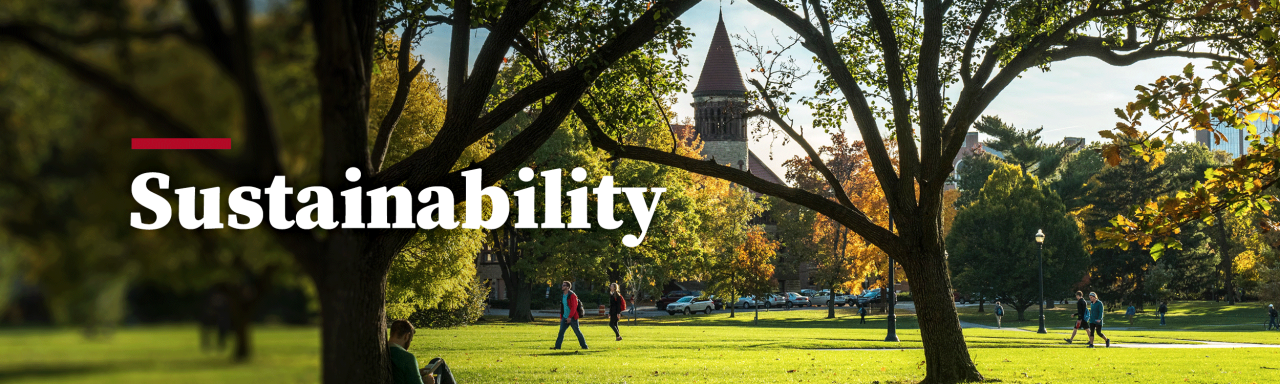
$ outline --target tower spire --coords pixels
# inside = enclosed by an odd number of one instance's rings
[[[721,11],[703,67],[697,85],[694,90],[693,96],[716,94],[742,94],[747,90],[743,81],[734,53],[733,47],[728,34]]]

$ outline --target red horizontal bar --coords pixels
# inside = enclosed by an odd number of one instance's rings
[[[132,138],[132,149],[157,150],[187,150],[191,149],[200,150],[227,150],[231,148],[231,142],[230,138]]]

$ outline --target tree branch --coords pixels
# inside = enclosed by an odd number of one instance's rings
[[[759,9],[769,14],[797,33],[805,40],[802,46],[814,53],[828,70],[830,77],[837,85],[849,105],[853,119],[863,140],[867,145],[868,154],[879,182],[887,195],[896,196],[899,192],[897,185],[898,175],[883,139],[878,129],[878,124],[861,87],[855,80],[843,58],[835,48],[829,36],[823,34],[785,5],[775,0],[747,0]],[[820,20],[826,20],[820,4],[814,3],[814,11]]]
[[[827,166],[819,154],[804,137],[799,134],[790,124],[781,117],[776,106],[771,98],[767,97],[764,87],[756,78],[748,80],[760,93],[769,110],[754,110],[743,114],[743,119],[759,116],[767,118],[775,123],[797,143],[806,153],[810,160],[810,164],[823,175],[840,204],[850,209],[857,211],[858,209],[851,201],[841,182]]]
[[[915,142],[914,127],[909,116],[913,110],[912,101],[906,96],[905,70],[902,65],[899,43],[891,20],[881,0],[868,0],[867,5],[870,18],[879,38],[885,67],[894,118],[894,126],[899,147],[899,173],[897,190],[914,190],[912,184],[915,180],[920,161],[920,156]],[[940,43],[941,33],[931,26],[930,22],[941,23],[941,16],[926,19],[926,37],[935,37]],[[920,79],[927,77],[927,68],[928,52],[921,51]],[[920,110],[921,118],[925,117],[926,109],[922,103]],[[917,90],[923,96],[928,93],[922,88]],[[895,194],[890,199],[898,200],[902,197]],[[905,207],[907,201],[897,201]],[[910,206],[914,207],[914,194]],[[925,45],[926,50],[929,42],[926,38]],[[936,45],[933,54],[938,54]],[[926,6],[927,14],[930,6]]]
[[[7,36],[26,46],[37,54],[45,57],[68,71],[72,76],[104,93],[115,103],[134,112],[146,122],[148,127],[159,136],[173,138],[198,138],[199,136],[192,128],[176,119],[166,111],[148,100],[136,89],[116,79],[104,71],[44,42],[31,34],[32,30],[48,30],[47,27],[31,28],[27,26],[0,24],[0,36]],[[230,180],[237,181],[244,180],[244,175],[231,159],[216,151],[186,151],[207,167]]]
[[[403,28],[397,56],[398,86],[392,102],[386,114],[381,121],[372,151],[371,158],[372,172],[380,171],[390,144],[389,140],[403,113],[412,84],[423,68],[424,60],[419,60],[416,65],[410,68],[411,53],[413,37],[417,32],[417,22],[411,22]]]
[[[969,86],[972,82],[972,74],[970,70],[974,47],[980,35],[985,28],[989,17],[997,3],[995,0],[987,0],[982,9],[979,16],[974,25],[969,30],[970,32],[965,44],[961,60],[961,68],[960,73],[964,86]]]
[[[447,109],[449,113],[453,112],[459,100],[459,95],[466,79],[470,40],[470,26],[471,0],[456,0],[453,15],[446,87],[447,91]]]
[[[759,193],[778,197],[814,210],[842,223],[881,249],[910,258],[895,234],[873,223],[865,214],[855,209],[851,209],[821,196],[804,190],[773,183],[755,176],[749,172],[718,164],[712,161],[705,161],[677,155],[645,147],[623,145],[608,137],[595,119],[585,107],[580,104],[574,107],[574,112],[587,128],[593,145],[597,148],[610,152],[614,157],[644,161],[673,167],[743,185]]]
[[[456,146],[458,154],[465,146],[458,143],[471,143],[487,134],[526,106],[551,94],[556,94],[557,101],[563,94],[582,94],[596,78],[619,59],[642,46],[700,0],[668,0],[654,5],[614,38],[601,46],[591,55],[565,69],[552,74],[523,89],[478,120],[460,121],[451,124],[460,124],[471,129],[464,131],[447,130],[449,121],[429,147],[417,151],[408,158],[379,173],[376,178],[379,185],[395,185],[410,179],[429,180],[442,176],[450,170],[457,157],[455,153],[441,149]],[[504,43],[510,46],[517,36],[513,35]],[[499,34],[491,32],[490,39]],[[484,98],[479,98],[478,102],[483,103]],[[454,136],[445,138],[446,133]],[[454,145],[446,147],[448,142]]]

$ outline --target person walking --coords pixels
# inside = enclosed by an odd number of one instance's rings
[[[1165,319],[1166,314],[1168,310],[1167,307],[1167,302],[1162,301],[1159,306],[1158,311],[1160,318],[1160,325],[1163,326],[1166,324]]]
[[[1002,318],[1004,315],[1004,309],[1000,301],[995,301],[995,307],[994,311],[997,322],[997,328],[1002,328]]]
[[[1275,329],[1280,331],[1280,324],[1277,324],[1277,317],[1280,316],[1280,311],[1277,311],[1273,304],[1269,304],[1268,307],[1269,318],[1269,322],[1267,330]]]
[[[1080,291],[1076,291],[1075,296],[1077,300],[1076,307],[1077,305],[1077,312],[1072,315],[1076,320],[1071,337],[1063,339],[1069,344],[1072,343],[1077,333],[1080,329],[1085,329],[1087,334],[1089,333],[1087,317],[1088,317],[1087,310],[1087,305],[1083,297],[1083,293]]]
[[[1110,344],[1110,340],[1102,332],[1104,307],[1102,302],[1098,300],[1096,293],[1092,292],[1088,295],[1091,303],[1088,314],[1090,332],[1088,348],[1094,348],[1094,336],[1104,338],[1107,348]]]
[[[566,329],[571,327],[576,335],[582,349],[588,349],[585,339],[579,328],[579,319],[585,312],[583,307],[576,294],[571,290],[572,284],[568,281],[563,281],[561,287],[562,293],[561,322],[557,339],[553,350],[560,350]]]
[[[609,325],[614,332],[616,337],[616,341],[622,341],[618,326],[620,315],[627,310],[626,300],[621,293],[617,283],[612,283],[610,286],[610,302],[609,311],[610,321]]]
[[[1126,310],[1126,315],[1128,319],[1130,325],[1134,325],[1134,320],[1136,313],[1136,307],[1131,303]]]
[[[859,313],[861,317],[860,324],[864,324],[867,323],[866,318],[867,313],[867,309],[865,305],[858,305],[859,309]]]

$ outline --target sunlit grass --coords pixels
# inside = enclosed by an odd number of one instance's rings
[[[809,382],[826,383],[914,382],[924,378],[923,353],[914,316],[907,312],[899,316],[899,342],[885,342],[885,317],[877,313],[861,325],[852,310],[840,308],[837,319],[825,319],[827,311],[763,311],[757,324],[752,313],[668,316],[623,323],[623,341],[616,341],[605,320],[594,316],[581,325],[591,349],[580,351],[570,331],[562,350],[550,351],[558,328],[551,318],[528,324],[509,323],[496,316],[469,327],[442,330],[420,329],[411,348],[421,361],[444,356],[462,383],[705,383]],[[265,327],[255,330],[256,358],[249,364],[229,364],[226,355],[201,352],[194,326],[124,328],[108,339],[89,342],[75,330],[0,329],[0,382],[29,383],[224,383],[311,383],[319,380],[318,329]],[[1275,382],[1280,375],[1280,349],[1088,349],[1061,341],[1062,335],[1003,330],[965,329],[971,355],[984,375],[1010,383],[1073,382],[1155,382],[1252,383]],[[1201,331],[1173,328],[1166,330],[1111,331],[1112,339],[1121,343],[1175,343],[1182,339],[1280,343],[1280,332],[1248,331]],[[1212,308],[1174,307],[1187,316]]]

